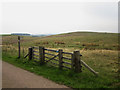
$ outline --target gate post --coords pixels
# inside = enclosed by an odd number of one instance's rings
[[[44,47],[39,46],[39,57],[40,63],[41,65],[45,63],[45,51]]]
[[[33,56],[33,48],[31,46],[29,49],[29,60],[32,60]]]
[[[62,69],[63,59],[62,61],[63,56],[63,52],[62,54],[63,50],[61,49],[59,49],[58,53],[59,51],[59,69]]]
[[[80,52],[78,51],[74,51],[73,56],[73,63],[75,70],[75,72],[79,72],[77,73],[82,72],[81,67],[82,69],[80,57]]]

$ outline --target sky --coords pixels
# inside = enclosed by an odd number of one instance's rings
[[[117,33],[118,31],[118,3],[116,2],[72,2],[36,2],[38,1],[31,2],[25,1],[27,2],[18,2],[12,1],[14,2],[2,2],[2,32],[3,34],[8,33],[21,33],[40,34],[54,34],[72,32],[79,31],[83,31],[102,32],[108,32]]]

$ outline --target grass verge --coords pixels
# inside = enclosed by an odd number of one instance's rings
[[[63,84],[70,87],[75,88],[120,88],[120,87],[118,84],[116,87],[115,83],[119,83],[119,80],[114,78],[114,77],[107,76],[107,77],[103,75],[97,76],[99,77],[94,76],[91,72],[86,71],[81,73],[74,73],[73,71],[67,70],[59,70],[58,68],[45,64],[47,65],[44,65],[40,66],[40,65],[31,61],[30,62],[26,59],[17,59],[17,57],[16,56],[12,56],[9,54],[7,54],[3,52],[2,56],[2,60],[7,62],[16,66],[24,69],[34,73],[42,76],[56,82],[56,83]]]

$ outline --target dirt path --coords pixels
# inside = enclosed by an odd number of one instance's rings
[[[3,61],[2,64],[2,88],[69,88],[63,85],[56,84],[56,83],[49,80],[41,76],[39,76],[27,71],[14,66]]]

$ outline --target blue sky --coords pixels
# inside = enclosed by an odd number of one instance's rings
[[[2,33],[14,33],[12,32],[19,33],[17,32],[36,34],[46,34],[63,33],[79,31],[84,31],[103,32],[110,32],[117,33],[118,31],[118,3],[116,2],[6,2],[2,3]]]

